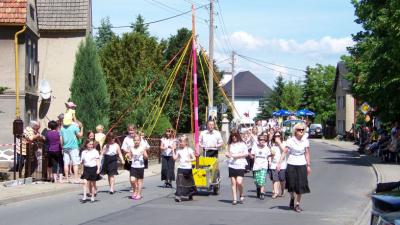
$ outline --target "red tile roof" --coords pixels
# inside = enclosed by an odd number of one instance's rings
[[[26,22],[27,6],[27,0],[0,0],[0,23],[13,24],[25,24]]]

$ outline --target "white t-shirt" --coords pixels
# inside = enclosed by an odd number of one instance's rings
[[[140,145],[138,148],[134,148],[134,147],[131,148],[132,158],[132,162],[131,167],[134,168],[144,168],[144,158],[143,156],[145,149],[144,147]]]
[[[177,139],[173,139],[163,138],[161,139],[161,143],[163,143],[165,147],[168,147],[160,152],[164,156],[172,156],[172,150],[173,152],[172,146],[175,144],[176,140]],[[172,148],[167,148],[170,146]]]
[[[305,152],[307,147],[309,147],[309,143],[308,139],[303,139],[299,140],[295,137],[292,137],[287,140],[286,145],[288,149],[288,157],[287,164],[294,165],[305,165],[307,164],[305,156]]]
[[[279,146],[273,145],[271,148],[271,152],[274,153],[274,156],[272,160],[270,165],[270,169],[276,169],[276,167],[281,157],[282,153],[281,148],[280,150]],[[285,157],[283,161],[281,163],[281,169],[286,169],[287,167],[287,157]],[[286,146],[286,144],[285,142],[281,143],[285,146]]]
[[[105,148],[105,152],[104,154],[109,156],[113,156],[118,154],[118,151],[117,150],[119,146],[117,143],[114,143],[110,145],[105,145],[104,148]]]
[[[251,154],[254,155],[254,160],[253,171],[255,171],[263,169],[268,169],[268,158],[271,154],[270,148],[266,145],[263,147],[257,146],[259,145],[255,145],[252,147]]]
[[[96,149],[92,149],[90,150],[84,150],[81,155],[81,164],[82,162],[85,167],[96,167],[97,165],[97,160],[100,158],[99,153]]]
[[[232,156],[238,155],[241,154],[247,154],[248,152],[248,150],[246,144],[243,142],[239,142],[235,143],[231,143],[229,147],[229,150]],[[233,158],[229,158],[228,161],[228,167],[235,169],[245,169],[245,167],[247,164],[247,162],[245,158],[239,158],[235,159]]]
[[[129,152],[130,148],[133,148],[134,144],[134,140],[132,136],[129,135],[125,137],[121,147],[122,150],[126,152]],[[141,136],[141,141],[140,146],[142,146],[146,149],[149,149],[150,147],[150,146],[146,140],[142,137]]]
[[[214,129],[211,133],[207,130],[200,132],[200,143],[205,149],[212,150],[217,150],[219,149],[215,146],[222,144],[223,142],[222,137],[219,131],[215,130]]]
[[[194,153],[193,149],[189,147],[184,147],[186,148],[180,148],[176,150],[176,154],[178,155],[179,163],[179,164],[178,168],[185,169],[192,169],[192,164],[190,160],[190,155],[193,155]]]

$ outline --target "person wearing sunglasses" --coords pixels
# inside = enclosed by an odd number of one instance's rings
[[[265,143],[267,143],[267,139],[263,136],[261,134],[258,138],[258,139],[257,143],[255,143],[251,150],[250,155],[250,157],[254,159],[253,172],[254,182],[256,186],[257,193],[257,197],[262,200],[264,200],[265,196],[264,187],[266,183],[266,177],[268,166],[268,162],[272,155],[269,146]]]
[[[289,207],[300,213],[302,209],[300,205],[301,198],[303,194],[310,193],[308,182],[308,175],[310,175],[311,171],[310,151],[308,139],[303,138],[305,129],[305,124],[300,123],[293,126],[293,136],[287,140],[285,147],[279,138],[275,139],[276,143],[278,144],[280,149],[282,150],[282,154],[277,165],[276,170],[280,171],[283,162],[287,154],[286,182],[286,186],[291,196],[290,201]]]

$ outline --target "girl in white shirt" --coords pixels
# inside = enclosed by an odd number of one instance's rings
[[[144,174],[144,159],[147,159],[148,157],[146,149],[142,144],[141,146],[141,136],[136,134],[134,137],[133,142],[134,140],[134,145],[130,150],[129,157],[132,161],[130,173],[130,179],[131,185],[134,189],[134,191],[132,195],[132,199],[135,200],[139,200],[143,197],[141,193],[143,184]]]
[[[246,144],[242,140],[239,133],[235,132],[232,132],[229,138],[228,143],[229,146],[225,156],[228,158],[229,176],[231,179],[231,184],[233,200],[231,204],[235,205],[238,203],[237,198],[237,191],[239,191],[240,198],[239,203],[244,203],[243,186],[243,179],[245,171],[245,168],[247,164],[246,158],[248,155],[248,150]]]
[[[176,186],[175,201],[180,202],[182,196],[192,201],[192,197],[195,192],[195,186],[192,171],[192,163],[195,159],[194,152],[192,148],[188,147],[188,138],[186,135],[182,135],[179,139],[179,148],[175,151],[173,151],[173,159],[178,160],[179,164],[177,175]]]
[[[89,187],[89,182],[91,189],[89,190],[91,193],[91,202],[95,202],[95,193],[96,181],[100,179],[99,173],[100,173],[100,159],[99,153],[94,147],[94,141],[89,139],[87,139],[84,145],[87,149],[82,152],[81,159],[81,163],[84,167],[83,173],[81,177],[82,178],[84,182],[83,187],[83,197],[81,201],[86,202],[87,195],[86,191]]]
[[[173,152],[176,148],[176,140],[174,137],[174,133],[172,129],[173,128],[168,128],[167,130],[166,128],[165,138],[164,136],[161,140],[161,147],[160,145],[161,151],[162,164],[161,171],[161,180],[165,182],[164,187],[168,188],[172,188],[172,183],[175,179],[175,162],[172,157],[173,153]]]
[[[271,161],[270,168],[270,178],[273,183],[273,193],[272,198],[274,199],[277,197],[283,197],[284,195],[286,176],[286,169],[287,165],[286,161],[286,157],[284,158],[283,159],[280,165],[280,171],[276,170],[277,165],[280,159],[281,159],[282,151],[277,143],[278,142],[280,141],[285,147],[285,143],[283,141],[283,137],[281,132],[275,132],[272,139],[272,143],[271,150],[274,155],[274,156]],[[275,139],[279,139],[278,141]]]
[[[123,165],[125,161],[122,154],[119,144],[115,142],[115,138],[116,138],[113,132],[109,132],[106,137],[105,140],[106,144],[103,148],[101,152],[101,158],[104,158],[101,173],[103,174],[107,174],[108,176],[108,180],[110,188],[109,192],[110,194],[114,194],[115,179],[114,176],[119,174],[118,173],[118,157]]]
[[[261,199],[262,200],[264,200],[264,186],[266,182],[266,177],[268,166],[268,162],[272,155],[269,147],[266,143],[267,141],[265,137],[260,135],[258,138],[257,144],[255,144],[252,148],[251,152],[251,156],[254,160],[253,172],[254,182],[256,186],[257,190],[257,197]]]

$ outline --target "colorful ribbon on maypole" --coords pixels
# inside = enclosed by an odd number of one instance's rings
[[[193,82],[194,110],[194,130],[195,150],[196,156],[199,156],[199,131],[198,118],[199,120],[198,111],[198,97],[197,76],[197,62],[196,58],[197,58],[196,49],[196,45],[195,24],[195,8],[193,4],[192,6],[192,31],[193,35],[192,46],[192,53],[193,73]]]

